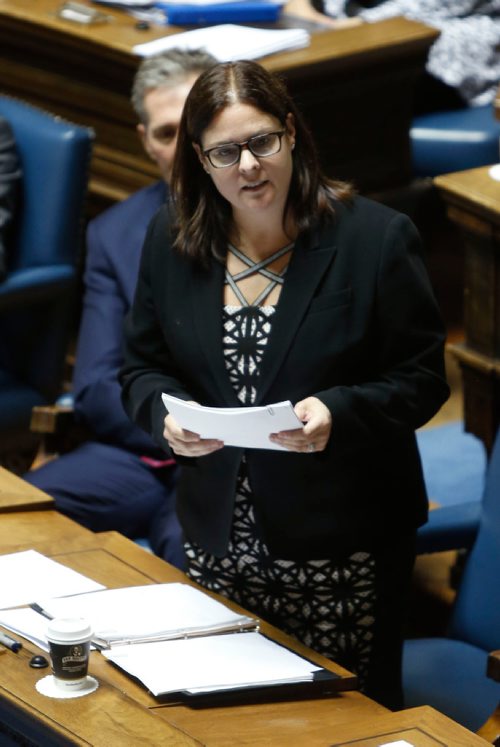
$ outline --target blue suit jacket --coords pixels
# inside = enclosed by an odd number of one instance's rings
[[[89,223],[87,234],[87,252],[83,306],[73,381],[76,417],[92,430],[98,440],[117,445],[136,453],[165,456],[144,432],[130,421],[123,408],[117,374],[123,359],[123,320],[132,302],[138,274],[142,246],[149,222],[166,199],[167,189],[163,182],[158,182],[139,191],[126,200],[114,206]]]

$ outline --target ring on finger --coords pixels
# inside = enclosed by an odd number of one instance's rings
[[[307,445],[307,452],[311,453],[315,451],[315,446],[314,442],[312,442]]]

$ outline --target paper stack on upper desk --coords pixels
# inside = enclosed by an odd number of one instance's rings
[[[166,408],[181,427],[198,434],[203,438],[219,439],[229,446],[270,449],[286,451],[283,447],[269,440],[269,434],[281,431],[302,428],[302,424],[294,411],[290,400],[266,406],[226,408],[207,407],[193,404],[166,394],[161,395]]]
[[[308,46],[310,42],[310,34],[304,29],[265,29],[242,26],[235,24],[222,24],[220,25],[204,27],[181,33],[171,35],[137,45],[133,47],[133,52],[140,56],[150,56],[174,48],[187,50],[198,49],[203,49],[214,56],[220,62],[232,61],[246,59],[257,59],[277,52],[301,48]]]

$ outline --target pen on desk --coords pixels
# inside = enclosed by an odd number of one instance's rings
[[[38,604],[36,603],[32,603],[29,605],[31,609],[40,614],[49,620],[55,619],[51,615]],[[99,642],[94,639],[91,639],[91,644],[96,650],[101,651],[108,647]]]
[[[17,653],[22,647],[22,643],[18,641],[10,636],[0,631],[0,644],[4,646],[12,651]]]
[[[31,609],[40,614],[51,621],[53,618],[49,613],[44,610],[41,606],[36,603],[33,603],[29,605]]]

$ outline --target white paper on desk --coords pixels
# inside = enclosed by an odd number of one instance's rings
[[[284,430],[301,429],[303,425],[295,413],[289,401],[258,407],[217,408],[195,405],[163,393],[162,398],[166,408],[181,427],[198,434],[204,438],[212,438],[224,441],[225,445],[247,448],[257,448],[281,450],[285,449],[269,440],[270,434]]]
[[[71,594],[77,594],[104,589],[103,585],[33,550],[28,550],[0,556],[0,609],[19,606],[32,603],[42,596],[56,597]]]
[[[202,8],[205,6],[227,4],[233,4],[240,1],[245,3],[245,0],[161,0],[162,4],[169,6],[176,5],[185,5],[194,6]],[[273,4],[284,5],[285,0],[270,0]],[[268,0],[261,0],[262,3],[266,3]]]
[[[378,746],[380,747],[413,747],[415,746],[411,743],[410,743],[405,740],[395,740],[397,741],[389,742],[385,742],[382,744]]]
[[[223,689],[285,684],[311,681],[315,672],[321,668],[256,632],[247,632],[163,642],[138,644],[102,652],[104,656],[141,681],[155,695],[186,691],[193,693],[218,691]]]
[[[233,24],[223,24],[214,26],[197,28],[193,30],[167,36],[135,46],[132,51],[139,56],[150,56],[174,48],[189,50],[194,49],[203,49],[210,53],[220,62],[260,58],[277,52],[305,47],[310,44],[310,34],[304,29],[264,29]]]
[[[30,641],[45,651],[49,650],[46,635],[48,620],[40,614],[28,607],[24,607],[14,609],[0,610],[0,624],[13,633],[21,636]]]
[[[36,600],[47,613],[54,617],[81,616],[88,619],[94,631],[95,641],[114,646],[140,640],[177,638],[186,635],[202,635],[225,630],[238,630],[248,626],[257,627],[257,619],[241,615],[197,588],[181,583],[166,583],[106,590],[95,593],[55,599]]]
[[[46,617],[35,611],[29,607],[20,607],[15,609],[0,610],[0,625],[12,632],[30,641],[43,650],[49,651],[49,647],[46,635],[49,621]],[[95,648],[92,644],[90,648]]]
[[[127,8],[139,8],[150,7],[154,4],[154,0],[93,0],[94,3],[100,5],[105,5],[122,7]]]

